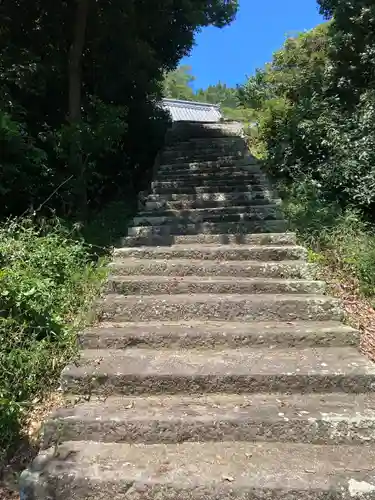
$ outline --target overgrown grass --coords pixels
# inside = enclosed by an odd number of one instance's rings
[[[77,353],[76,334],[84,325],[88,317],[87,313],[106,276],[106,268],[104,259],[93,258],[92,248],[56,221],[35,225],[31,219],[11,220],[0,226],[0,460],[4,459],[16,444],[26,416],[34,403],[56,387],[61,370]]]
[[[279,183],[278,189],[283,201],[283,206],[286,218],[290,221],[292,229],[296,230],[301,240],[310,250],[310,256],[312,260],[327,265],[332,269],[340,272],[356,281],[359,294],[370,299],[375,305],[375,234],[373,226],[365,222],[360,212],[350,208],[343,210],[336,204],[325,200],[314,186],[296,182],[291,188]]]

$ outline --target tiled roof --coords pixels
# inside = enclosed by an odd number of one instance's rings
[[[188,121],[212,123],[219,122],[222,117],[219,105],[197,102],[172,99],[162,99],[163,107],[169,111],[174,122],[179,121]]]

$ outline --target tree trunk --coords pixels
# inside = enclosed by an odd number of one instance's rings
[[[76,125],[81,119],[81,103],[82,81],[82,57],[84,46],[87,21],[90,0],[77,0],[77,6],[74,29],[73,41],[70,49],[69,72],[69,120],[72,125]]]
[[[77,0],[76,15],[75,15],[73,39],[70,49],[69,62],[69,121],[71,125],[75,129],[74,138],[72,141],[70,153],[70,160],[73,170],[76,174],[77,184],[77,193],[80,216],[83,223],[87,218],[87,189],[85,171],[85,166],[82,158],[79,127],[81,119],[82,79],[82,57],[83,53],[90,0]]]

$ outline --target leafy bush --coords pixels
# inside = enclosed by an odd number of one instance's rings
[[[363,215],[360,211],[352,209],[342,209],[338,203],[330,202],[323,198],[316,186],[308,182],[301,182],[286,186],[284,182],[279,184],[279,192],[283,199],[283,207],[286,218],[290,221],[292,230],[296,230],[303,243],[312,251],[311,255],[313,261],[325,264],[335,271],[343,271],[343,275],[353,277],[357,284],[359,293],[367,297],[375,297],[375,232],[371,225],[363,221]]]
[[[373,230],[375,219],[375,83],[374,35],[375,15],[373,1],[363,0],[354,4],[345,0],[321,0],[322,11],[334,18],[312,30],[287,40],[282,49],[275,53],[272,62],[256,72],[239,91],[239,98],[243,106],[256,109],[258,126],[249,133],[250,147],[263,159],[270,175],[277,181],[284,200],[286,211],[304,240],[314,252],[321,252],[320,257],[334,267],[347,271],[358,280],[360,292],[368,296],[375,296],[375,236]]]
[[[19,210],[26,210],[30,201],[30,193],[34,193],[37,189],[45,191],[45,185],[49,186],[49,177],[51,174],[46,163],[47,157],[46,153],[35,145],[35,141],[28,135],[27,128],[25,124],[12,118],[9,113],[0,109],[0,149],[1,153],[0,162],[1,173],[0,184],[0,193],[2,201],[1,212],[6,214],[15,213]]]
[[[36,226],[31,220],[18,221],[14,220],[0,227],[0,432],[1,439],[0,450],[0,458],[14,442],[24,418],[33,402],[34,397],[41,397],[56,384],[61,370],[67,362],[73,358],[76,352],[76,334],[87,320],[87,313],[106,275],[104,261],[93,261],[91,250],[83,241],[75,240],[69,232],[57,222],[44,224]]]

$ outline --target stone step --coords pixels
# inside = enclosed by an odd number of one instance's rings
[[[227,217],[232,215],[245,217],[254,216],[254,218],[264,218],[273,216],[276,212],[279,216],[281,212],[280,204],[274,203],[270,203],[239,205],[232,204],[222,207],[197,208],[187,209],[189,208],[175,209],[168,207],[164,207],[160,209],[156,209],[140,211],[135,218],[135,220],[152,218],[157,217],[161,217],[173,219],[179,218],[192,220],[194,222],[198,222],[210,218]]]
[[[128,236],[149,236],[156,235],[160,236],[181,235],[214,234],[231,234],[268,233],[273,233],[278,232],[283,233],[289,229],[286,220],[266,220],[234,222],[204,222],[192,224],[175,224],[136,226],[128,228]]]
[[[375,449],[369,446],[319,445],[292,443],[251,443],[243,442],[160,444],[149,445],[122,443],[102,443],[79,441],[69,441],[43,452],[22,476],[20,485],[23,500],[42,499],[71,500],[167,500],[266,500],[375,500]]]
[[[322,295],[294,294],[249,294],[245,295],[233,294],[197,294],[191,295],[187,294],[173,295],[126,295],[110,294],[104,297],[98,305],[98,317],[105,321],[165,321],[190,321],[196,319],[214,321],[258,321],[279,320],[283,321],[306,320],[326,321],[342,319],[342,313],[337,299]]]
[[[240,192],[244,190],[250,193],[258,192],[259,194],[264,193],[270,190],[269,186],[265,184],[240,184],[237,182],[234,184],[227,184],[223,181],[219,184],[214,184],[210,183],[209,185],[197,186],[182,185],[179,187],[174,186],[173,183],[164,183],[152,188],[152,192],[155,194],[190,194],[211,193],[215,193],[219,192],[224,193]]]
[[[244,183],[246,184],[250,183],[255,184],[266,184],[268,180],[267,176],[261,172],[255,173],[239,171],[235,171],[229,174],[225,172],[217,172],[208,174],[200,172],[174,173],[158,173],[155,178],[155,182],[172,182],[178,185],[184,184],[189,185],[213,185],[216,183],[224,183],[229,182],[234,184],[236,180],[238,184]]]
[[[79,361],[66,367],[62,372],[61,383],[64,391],[73,394],[100,395],[108,397],[112,395],[194,394],[211,393],[238,393],[283,392],[290,393],[343,392],[356,394],[372,392],[375,384],[375,364],[362,355],[354,347],[273,348],[267,347],[216,350],[208,349],[183,350],[132,348],[124,350],[84,350]]]
[[[180,143],[174,146],[169,146],[162,151],[161,156],[163,158],[177,158],[185,156],[193,157],[198,156],[204,156],[214,154],[218,156],[222,155],[223,156],[229,155],[234,156],[239,156],[243,157],[247,153],[246,148],[242,145],[223,146],[215,145],[202,145],[198,147],[185,146],[181,146]]]
[[[67,441],[86,441],[148,444],[163,443],[239,441],[253,442],[257,441],[347,445],[375,443],[375,401],[371,394],[346,394],[342,393],[322,394],[271,394],[238,395],[234,394],[217,394],[201,396],[180,395],[139,397],[108,397],[103,407],[103,400],[94,398],[77,405],[57,410],[44,425],[42,442],[44,448]]]
[[[247,150],[247,145],[245,141],[240,137],[234,137],[230,138],[228,137],[226,138],[211,140],[209,138],[193,139],[178,141],[167,144],[164,149],[165,152],[176,152],[182,150],[192,151],[199,149],[210,149],[229,150],[234,148],[238,149]]]
[[[238,146],[239,145],[226,146],[226,147],[214,145],[203,145],[198,147],[184,146],[178,145],[174,147],[168,147],[161,152],[161,160],[167,162],[176,158],[197,158],[216,155],[217,157],[224,156],[233,156],[243,158],[246,156],[247,152],[246,148],[242,145]]]
[[[279,220],[283,218],[282,211],[278,205],[263,205],[253,206],[245,207],[234,207],[229,210],[225,208],[213,209],[174,210],[170,210],[147,212],[140,212],[137,216],[133,218],[131,226],[144,226],[181,225],[196,224],[208,222],[215,223],[227,222],[260,221],[266,221]]]
[[[212,152],[204,152],[206,153],[201,152],[198,154],[194,154],[190,153],[181,155],[161,155],[160,162],[162,164],[175,164],[196,163],[200,163],[212,161],[215,161],[223,163],[228,163],[238,161],[245,161],[245,155],[241,152],[236,154],[232,153],[228,153]]]
[[[142,500],[266,500],[371,500],[375,499],[375,447],[367,447],[340,445],[317,445],[294,443],[251,443],[243,442],[160,444],[151,445],[76,441],[64,443],[43,452],[34,462],[30,469],[22,474],[20,485],[23,500],[47,499],[62,500]]]
[[[201,192],[191,193],[172,193],[156,194],[152,193],[147,196],[146,200],[150,202],[176,202],[180,203],[191,202],[198,202],[196,203],[207,202],[213,203],[220,202],[224,202],[228,205],[243,205],[245,200],[254,204],[254,200],[272,200],[274,197],[274,192],[270,189],[256,189],[251,191],[216,192],[208,193]]]
[[[217,175],[230,178],[234,176],[239,176],[244,175],[253,176],[266,175],[260,165],[252,163],[245,163],[245,160],[237,160],[231,163],[221,163],[217,161],[199,162],[195,162],[167,165],[169,164],[161,164],[158,169],[157,173],[157,177],[161,176],[165,177],[170,176],[178,176],[186,178],[186,177],[191,175],[212,176],[217,176]]]
[[[148,211],[147,210],[138,212],[137,218],[158,217],[173,217],[175,218],[180,217],[184,218],[185,217],[191,218],[194,220],[202,220],[204,217],[217,216],[221,214],[225,215],[238,214],[252,214],[256,217],[265,217],[270,213],[274,213],[275,210],[280,210],[279,204],[275,203],[268,203],[241,205],[234,205],[233,203],[229,205],[221,207],[199,208],[194,208],[190,209],[186,208],[180,209],[175,209],[168,207],[164,207],[160,209],[155,209]]]
[[[150,237],[125,237],[121,239],[120,246],[125,247],[150,246],[162,246],[181,245],[200,244],[204,245],[208,244],[229,245],[233,244],[242,245],[295,245],[297,242],[295,233],[257,233],[259,234],[225,235],[206,234],[198,235],[168,236],[162,236],[154,235]]]
[[[257,173],[261,170],[258,162],[250,158],[246,157],[241,159],[235,159],[213,160],[194,162],[180,162],[178,165],[174,164],[163,163],[159,166],[158,173],[181,172],[182,174],[196,171],[205,172],[216,172],[220,171],[229,173],[237,171],[241,169],[251,172]]]
[[[271,196],[266,197],[255,196],[251,197],[238,198],[237,200],[220,200],[198,199],[174,201],[169,201],[164,199],[160,196],[153,196],[150,200],[146,199],[144,203],[144,211],[165,210],[182,210],[205,209],[205,210],[216,209],[235,211],[237,206],[242,206],[245,210],[251,207],[260,207],[267,205],[281,206],[281,202],[280,198],[275,198]]]
[[[223,164],[216,162],[207,162],[205,163],[192,163],[184,165],[163,165],[159,167],[157,174],[157,178],[166,177],[177,177],[186,178],[189,176],[198,176],[213,177],[217,176],[231,178],[245,175],[250,176],[265,176],[265,174],[258,165],[237,165],[238,161],[232,164]]]
[[[118,259],[110,264],[111,269],[113,274],[120,275],[176,276],[225,276],[249,278],[278,278],[301,279],[311,279],[314,267],[302,261],[266,262],[252,261],[207,261],[187,259],[161,260],[154,259],[150,260],[144,259],[126,258],[128,259]]]
[[[215,188],[219,192],[223,186],[228,188],[230,187],[236,190],[240,190],[244,188],[252,189],[256,188],[261,189],[267,189],[268,184],[264,176],[259,176],[255,177],[253,176],[247,179],[235,177],[231,179],[225,178],[227,177],[212,179],[207,179],[200,177],[187,179],[171,180],[157,180],[151,183],[152,190],[154,191],[160,189],[176,189],[177,191],[182,188],[206,188],[204,187]]]
[[[237,146],[247,148],[246,143],[243,138],[234,136],[230,137],[214,138],[192,138],[188,140],[175,142],[167,146],[166,150],[175,150],[179,148],[184,148],[186,149],[191,148],[218,147]]]
[[[107,292],[111,293],[129,295],[186,294],[202,293],[219,294],[259,294],[263,293],[270,294],[323,294],[325,291],[325,283],[318,281],[296,280],[258,279],[234,278],[219,278],[185,277],[141,276],[111,276],[108,281],[107,286]]]
[[[256,346],[301,347],[315,347],[320,346],[333,347],[358,345],[359,339],[358,331],[339,322],[317,322],[313,321],[303,322],[201,322],[197,321],[183,322],[164,322],[134,322],[105,323],[86,329],[80,336],[80,345],[86,349],[125,349],[131,347],[158,348],[190,349],[197,348],[236,348]]]
[[[131,257],[139,259],[180,259],[234,261],[249,260],[271,261],[294,260],[307,260],[307,250],[303,247],[294,245],[290,246],[283,245],[279,246],[253,245],[255,246],[231,245],[211,245],[194,244],[187,246],[180,245],[169,247],[150,247],[120,248],[114,250],[114,258],[126,258]]]
[[[227,121],[224,123],[202,123],[182,122],[175,124],[172,134],[170,134],[168,138],[171,143],[199,138],[201,139],[214,138],[241,137],[242,139],[244,135],[243,124],[231,121],[232,122]]]

